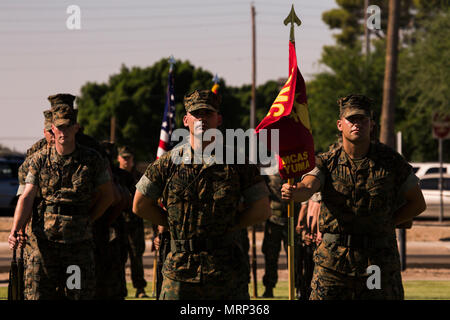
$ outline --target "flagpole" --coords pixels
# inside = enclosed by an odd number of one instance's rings
[[[256,93],[256,42],[255,9],[253,2],[251,5],[252,31],[252,87],[251,94],[252,96],[250,110],[250,128],[254,129],[255,125]],[[254,224],[251,231],[252,257],[252,264],[253,286],[253,298],[258,298],[257,285],[257,263],[256,240],[256,227]]]
[[[295,201],[291,200],[288,205],[288,262],[289,284],[289,300],[295,300],[295,281],[294,258],[294,254],[295,250],[294,243],[294,202]],[[294,183],[294,178],[288,178],[288,184],[293,185]]]
[[[288,262],[289,284],[289,300],[295,300],[295,280],[294,257],[295,247],[294,238],[294,202],[293,200],[288,203]],[[290,42],[295,43],[295,37],[294,28],[295,24],[300,25],[301,23],[300,19],[296,15],[294,9],[294,5],[292,5],[291,10],[288,16],[284,21],[284,25],[291,24],[290,29]],[[288,178],[288,184],[292,185],[295,183],[293,178]]]

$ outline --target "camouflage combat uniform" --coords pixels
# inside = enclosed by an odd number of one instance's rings
[[[71,299],[88,299],[92,297],[95,288],[92,232],[89,211],[95,190],[99,186],[109,181],[110,177],[99,154],[93,150],[77,144],[74,152],[69,155],[62,156],[57,153],[55,147],[46,148],[36,153],[30,161],[29,171],[25,182],[39,186],[43,199],[37,211],[32,218],[32,232],[26,250],[28,264],[25,271],[26,284],[25,293],[26,299],[56,299],[64,297]],[[66,272],[71,265],[79,266],[81,273],[81,288],[67,289],[66,280],[71,275]]]
[[[392,215],[402,201],[403,192],[417,184],[418,179],[412,172],[411,166],[397,153],[390,148],[380,143],[371,143],[368,154],[362,159],[352,160],[345,152],[342,145],[319,155],[316,162],[316,168],[306,175],[314,175],[320,179],[322,199],[322,203],[319,226],[324,238],[316,251],[314,257],[315,266],[313,278],[311,299],[403,299],[404,295],[401,277],[399,256],[396,239],[395,228]],[[381,289],[369,290],[366,283],[369,275],[366,270],[371,265],[377,265],[381,271]]]
[[[250,203],[268,195],[267,187],[255,166],[247,165],[214,164],[212,157],[204,160],[203,164],[175,164],[171,158],[174,153],[192,160],[193,151],[188,143],[170,151],[150,165],[137,185],[137,190],[150,199],[156,200],[162,196],[164,206],[167,210],[169,229],[171,236],[171,251],[166,258],[163,269],[164,277],[160,299],[249,299],[248,290],[248,267],[245,256],[236,241],[239,236],[230,230],[237,222],[237,208],[242,195],[246,203]]]

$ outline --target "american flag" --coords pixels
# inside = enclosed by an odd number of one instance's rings
[[[169,61],[170,65],[168,81],[168,87],[166,97],[166,101],[163,119],[161,127],[160,139],[158,148],[157,153],[157,159],[166,152],[170,150],[171,148],[170,138],[174,128],[175,122],[175,110],[174,93],[174,89],[173,66],[175,61],[172,56]]]

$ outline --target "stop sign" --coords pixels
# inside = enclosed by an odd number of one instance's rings
[[[450,113],[435,111],[432,115],[432,127],[433,137],[439,139],[450,139]]]

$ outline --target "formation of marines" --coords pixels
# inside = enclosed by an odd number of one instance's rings
[[[399,154],[372,138],[373,124],[371,99],[361,95],[350,95],[339,100],[339,116],[337,128],[341,134],[340,140],[327,152],[317,155],[317,167],[290,186],[278,176],[263,177],[255,164],[216,164],[214,154],[194,162],[197,152],[217,143],[214,139],[199,142],[194,137],[222,124],[220,95],[208,90],[196,90],[184,97],[185,113],[182,124],[189,130],[188,142],[171,150],[149,165],[142,176],[135,170],[132,150],[126,146],[119,149],[109,142],[99,143],[81,132],[72,94],[59,94],[48,97],[52,107],[44,112],[44,138],[31,147],[19,171],[19,197],[9,238],[10,248],[25,247],[25,299],[122,299],[126,298],[125,263],[130,256],[132,282],[138,297],[146,297],[142,258],[145,247],[143,219],[149,220],[165,236],[154,239],[157,247],[166,247],[161,262],[161,277],[157,298],[171,300],[185,299],[248,300],[249,266],[248,245],[242,240],[248,226],[266,222],[262,249],[265,257],[264,297],[273,297],[281,242],[287,244],[286,203],[293,199],[297,204],[296,248],[295,252],[297,296],[301,299],[404,299],[395,227],[411,220],[425,210],[425,202],[412,168]],[[374,264],[381,270],[381,287],[374,290],[367,287],[368,268]],[[71,271],[80,274],[79,278],[70,277]],[[121,167],[113,164],[117,158]]]

